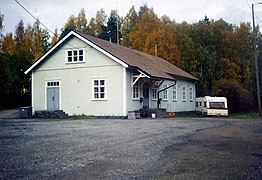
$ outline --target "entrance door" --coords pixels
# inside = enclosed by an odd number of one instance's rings
[[[149,108],[149,86],[147,82],[143,84],[143,108]]]
[[[47,110],[59,110],[59,87],[47,87]]]

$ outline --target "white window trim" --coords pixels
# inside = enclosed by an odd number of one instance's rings
[[[167,89],[163,91],[163,101],[168,101],[168,89]],[[168,84],[163,84],[163,88],[167,88],[168,86]],[[166,93],[166,99],[165,96],[165,91]]]
[[[152,88],[152,100],[155,101],[157,100],[157,88]],[[154,89],[156,94],[154,99],[154,96]]]
[[[182,86],[182,101],[185,102],[187,101],[187,95],[186,86]],[[183,93],[184,94],[185,92],[185,99],[184,97]],[[184,91],[184,89],[185,89],[185,90]]]
[[[95,101],[106,101],[107,99],[107,79],[105,78],[93,78],[92,81],[92,100]],[[94,89],[95,88],[94,81],[95,81],[97,80],[99,81],[99,85],[96,87],[100,88],[101,87],[100,84],[100,80],[104,80],[105,85],[104,86],[104,98],[100,98],[100,90],[99,93],[99,98],[95,98],[95,94]]]
[[[177,85],[174,85],[172,89],[172,99],[173,101],[177,101],[177,89]],[[175,99],[174,97],[174,91],[176,95],[175,97],[176,97]],[[174,90],[174,88],[175,88],[175,89]]]
[[[85,48],[74,48],[72,49],[71,47],[70,49],[66,49],[65,54],[66,59],[65,57],[65,63],[68,64],[74,64],[81,63],[85,63]],[[83,52],[83,61],[79,61],[79,51],[82,50]],[[68,59],[68,52],[71,51],[72,53],[72,58],[72,62],[69,62]],[[73,52],[76,51],[76,49],[78,53],[77,57],[77,61],[75,61],[73,60],[74,58],[74,54]]]

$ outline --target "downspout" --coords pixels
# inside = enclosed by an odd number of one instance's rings
[[[159,97],[160,92],[164,91],[176,85],[176,80],[175,83],[165,88],[158,91],[157,94],[157,106],[158,110],[161,102],[161,99]]]

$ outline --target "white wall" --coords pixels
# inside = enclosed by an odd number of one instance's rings
[[[132,97],[132,81],[133,71],[129,69],[127,69],[127,75],[126,80],[127,84],[126,82],[127,88],[126,87],[127,91],[127,111],[131,111],[138,110],[142,107],[140,101],[138,100],[133,100]]]
[[[47,57],[45,62],[37,68],[34,74],[33,83],[34,87],[33,100],[34,110],[42,110],[46,109],[45,100],[45,82],[48,80],[60,80],[61,96],[61,106],[60,108],[70,115],[79,115],[83,114],[88,115],[98,115],[102,116],[107,115],[112,115],[119,116],[123,115],[123,67],[99,52],[96,49],[92,48],[77,38],[71,38],[68,42],[59,47],[50,57]],[[92,100],[92,80],[96,78],[105,78],[107,81],[107,100]],[[85,48],[85,63],[71,64],[66,64],[66,49],[76,47]]]
[[[166,111],[175,112],[194,111],[195,111],[195,100],[196,96],[195,83],[192,82],[179,79],[178,78],[176,83],[177,91],[177,100],[173,100],[172,97],[172,88],[168,89],[168,100],[162,100],[161,103],[160,107],[162,108],[166,108],[168,110]],[[185,86],[186,88],[186,97],[187,97],[185,101],[182,100],[182,87]],[[189,88],[192,87],[193,89],[193,98],[191,101],[189,98]],[[168,84],[168,86],[172,85],[174,83],[171,81],[165,81],[164,83]],[[163,98],[163,92],[160,93],[160,98],[164,99]],[[163,88],[163,84],[162,86],[158,89],[162,89]]]
[[[176,83],[177,91],[177,100],[173,100],[172,87],[166,91],[168,91],[168,100],[162,100],[160,106],[160,108],[166,108],[168,112],[169,111],[174,112],[195,111],[195,101],[196,95],[195,83],[193,82],[188,81],[179,79],[178,78]],[[132,81],[132,70],[129,70],[127,74],[128,74],[127,79],[127,96],[128,94],[127,103],[127,110],[131,111],[136,110],[142,108],[142,104],[137,100],[133,100],[132,97],[132,85],[131,87]],[[152,87],[150,88],[149,97],[149,107],[152,108],[157,108],[157,100],[153,100],[152,97]],[[165,80],[163,84],[159,87],[158,91],[164,88],[164,84],[166,84],[170,86],[174,84],[174,81],[171,81]],[[186,95],[187,97],[185,101],[182,100],[182,87],[185,86],[186,88]],[[189,88],[192,87],[193,89],[193,97],[191,101],[189,98]],[[160,93],[159,97],[163,99],[163,92],[160,92]],[[148,79],[149,84],[152,85],[153,80]],[[142,97],[142,87],[140,87],[140,97]],[[138,81],[142,82],[146,79],[141,79]]]

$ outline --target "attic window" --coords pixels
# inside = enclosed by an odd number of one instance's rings
[[[85,52],[83,48],[79,49],[67,49],[66,52],[66,62],[69,63],[75,63],[84,62],[85,58],[83,57],[85,56],[84,52]]]

